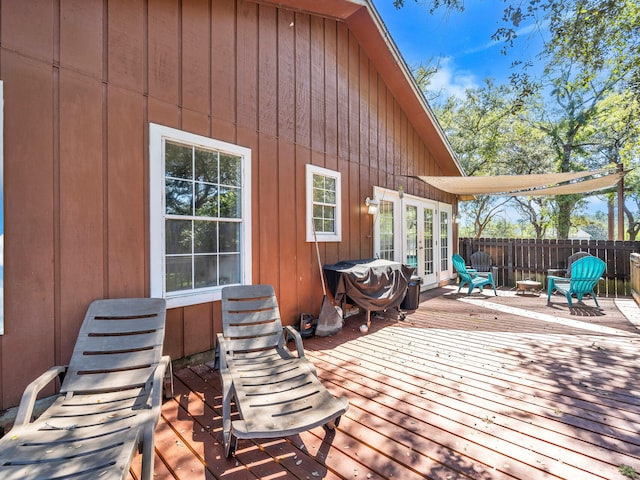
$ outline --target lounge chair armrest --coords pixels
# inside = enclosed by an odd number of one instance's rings
[[[227,353],[228,349],[227,346],[227,342],[222,333],[217,333],[217,341],[216,348],[219,359],[219,367],[220,371],[227,370],[228,366],[227,361]]]
[[[163,394],[165,390],[164,385],[164,380],[168,369],[170,373],[172,373],[171,358],[167,355],[161,357],[160,361],[156,367],[153,376],[153,382],[151,394],[152,405],[151,406],[152,410],[160,409],[162,404]],[[173,381],[171,378],[171,384],[170,388],[171,392],[171,396],[173,396]]]
[[[14,425],[22,425],[30,423],[38,393],[53,380],[58,377],[61,377],[67,370],[68,366],[55,366],[46,371],[28,385],[25,390],[22,396],[17,413]]]
[[[304,358],[305,356],[303,344],[301,334],[291,326],[285,326],[284,329],[287,335],[291,335],[295,342],[298,356],[300,358]]]

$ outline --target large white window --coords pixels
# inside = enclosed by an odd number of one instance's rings
[[[308,242],[313,242],[316,236],[318,242],[341,242],[341,173],[308,164],[306,168],[306,208],[307,228],[306,237]]]
[[[250,149],[150,123],[150,280],[152,296],[166,298],[170,308],[220,299],[220,289],[225,285],[251,283],[251,227],[250,176],[251,154]]]

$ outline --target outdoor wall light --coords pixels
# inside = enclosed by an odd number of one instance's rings
[[[378,201],[375,197],[372,199],[368,197],[367,197],[365,201],[365,204],[368,208],[368,213],[372,215],[376,215],[378,213],[379,205],[379,199]]]

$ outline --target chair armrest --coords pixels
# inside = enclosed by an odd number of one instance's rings
[[[226,356],[227,349],[226,346],[226,341],[222,333],[217,333],[217,343],[216,347],[219,359],[219,367],[220,371],[225,370],[228,368]]]
[[[305,356],[303,344],[301,334],[291,326],[285,326],[284,329],[287,335],[291,335],[295,342],[298,355],[299,358],[304,358]]]
[[[157,410],[161,408],[163,395],[165,389],[164,380],[168,369],[171,375],[172,373],[171,358],[167,355],[161,357],[161,359],[156,368],[153,375],[153,383],[151,393],[152,406],[151,406],[152,410]],[[173,381],[171,377],[170,385],[171,395],[173,397]]]
[[[550,275],[548,275],[548,279],[564,281],[569,281],[570,279],[565,277]]]
[[[58,377],[61,377],[67,370],[68,366],[55,366],[46,371],[28,385],[23,394],[19,406],[14,424],[14,426],[30,423],[38,393],[53,380]]]

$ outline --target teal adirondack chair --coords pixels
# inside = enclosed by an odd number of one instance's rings
[[[571,278],[558,277],[552,276],[548,276],[548,303],[550,303],[551,296],[554,290],[566,296],[569,307],[572,307],[572,295],[575,295],[580,302],[585,294],[590,294],[594,300],[597,307],[599,307],[598,301],[594,289],[604,272],[606,267],[605,262],[594,256],[587,256],[574,261],[571,266]]]
[[[489,272],[487,277],[480,277],[476,271],[472,269],[467,269],[463,258],[458,254],[453,254],[452,259],[454,267],[456,270],[460,279],[458,293],[464,285],[468,285],[468,291],[467,295],[471,295],[472,290],[477,287],[482,293],[484,285],[491,285],[497,297],[497,293],[492,273]]]

